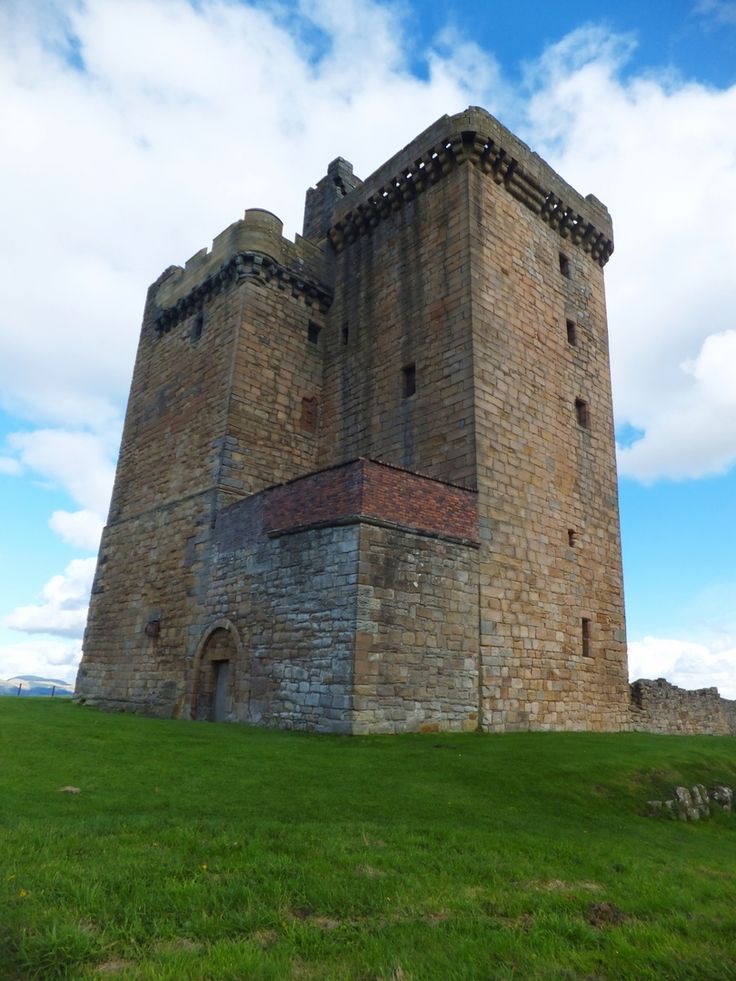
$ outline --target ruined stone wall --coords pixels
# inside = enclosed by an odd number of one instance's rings
[[[636,731],[664,733],[705,734],[714,735],[736,735],[736,701],[721,698],[716,687],[694,690],[686,690],[673,685],[661,678],[654,680],[640,679],[631,684],[631,728]]]

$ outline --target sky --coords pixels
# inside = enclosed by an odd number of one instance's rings
[[[606,269],[631,677],[663,677],[687,689],[715,685],[729,698],[736,692],[736,0],[567,1],[381,0],[1,0],[0,22],[0,678],[34,674],[74,680],[99,536],[105,520],[146,289],[169,264],[181,264],[252,206],[279,214],[290,237],[300,230],[304,192],[324,174],[329,160],[343,155],[363,178],[439,116],[481,104],[521,137],[583,194],[593,192],[613,216],[616,250]]]

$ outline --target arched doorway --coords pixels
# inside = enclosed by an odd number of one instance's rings
[[[234,628],[231,624],[226,622],[216,625],[212,628],[201,646],[196,659],[192,707],[192,718],[201,721],[228,721],[233,717],[235,710],[235,674],[239,648]]]

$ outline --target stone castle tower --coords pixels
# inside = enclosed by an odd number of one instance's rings
[[[185,264],[168,268],[149,290],[108,524],[103,535],[77,687],[78,699],[107,708],[343,732],[455,729],[620,729],[627,725],[629,700],[603,268],[613,249],[609,213],[594,196],[582,197],[484,110],[442,117],[362,183],[341,158],[307,194],[304,235],[288,242],[273,214],[252,209]]]

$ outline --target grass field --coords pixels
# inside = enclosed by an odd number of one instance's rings
[[[666,796],[676,783],[736,783],[736,742],[733,738],[587,734],[550,734],[329,737],[103,714],[52,700],[2,699],[0,705],[0,978],[281,979],[637,979],[736,979],[736,814],[721,813],[697,825],[641,816],[645,800]],[[71,784],[79,794],[59,792]]]

